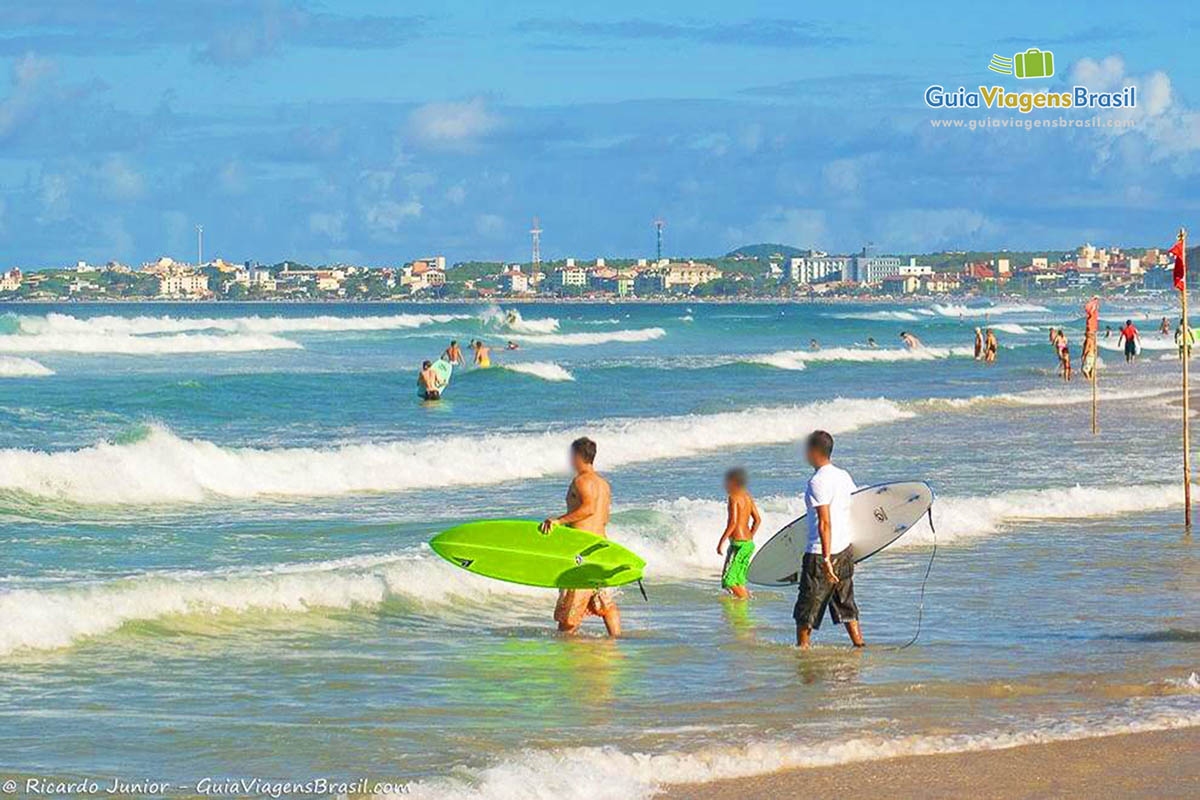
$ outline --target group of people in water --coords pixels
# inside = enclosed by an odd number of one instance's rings
[[[812,471],[804,492],[809,535],[798,569],[798,596],[793,608],[797,646],[808,648],[813,631],[819,629],[827,608],[834,623],[844,625],[855,648],[864,646],[854,592],[854,555],[851,540],[851,495],[858,489],[848,472],[832,464],[833,436],[818,429],[808,436],[803,453]],[[749,490],[746,470],[739,467],[726,472],[723,485],[727,496],[727,522],[716,546],[717,553],[725,556],[721,584],[737,600],[748,600],[748,572],[762,518]],[[545,518],[540,527],[543,534],[553,537],[556,526],[565,525],[606,538],[612,499],[611,485],[593,467],[598,445],[585,436],[571,443],[568,457],[573,476],[566,495],[566,513]],[[620,611],[610,589],[560,589],[553,616],[561,633],[574,634],[588,616],[600,617],[610,638],[621,635]]]
[[[436,369],[433,361],[425,360],[418,375],[417,381],[420,394],[425,400],[439,400],[448,383],[448,377]],[[491,368],[492,348],[480,339],[472,339],[468,346],[472,354],[472,365],[476,368]],[[457,340],[452,340],[438,359],[452,366],[466,367],[467,363],[463,352]],[[506,344],[506,350],[519,350],[519,345],[510,339]]]
[[[998,341],[992,328],[984,329],[980,327],[975,327],[974,356],[975,361],[983,361],[988,364],[995,364],[998,350]]]
[[[1117,346],[1123,354],[1126,363],[1133,364],[1138,360],[1142,346],[1142,334],[1130,319],[1126,319],[1123,325],[1114,332],[1112,325],[1106,325],[1102,335],[1106,341],[1116,336]],[[1049,341],[1056,354],[1058,362],[1058,375],[1065,381],[1071,381],[1073,376],[1071,350],[1065,329],[1052,327],[1049,332]],[[1096,362],[1099,333],[1092,327],[1085,334],[1080,357],[1081,371],[1085,378],[1090,378]],[[1196,341],[1195,329],[1185,330],[1182,318],[1174,329],[1174,342],[1178,349],[1179,357],[1190,356],[1192,346]],[[1158,334],[1164,338],[1172,334],[1169,318],[1163,316],[1157,328]],[[1094,321],[1088,324],[1099,328]]]

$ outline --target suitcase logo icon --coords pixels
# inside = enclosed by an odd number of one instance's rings
[[[1054,76],[1054,59],[1052,51],[1030,48],[1024,52],[1014,54],[1011,58],[993,54],[988,66],[989,70],[1002,74],[1013,75],[1019,79],[1042,78],[1048,78]]]

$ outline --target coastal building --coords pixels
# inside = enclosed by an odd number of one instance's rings
[[[921,280],[916,274],[897,274],[883,278],[880,282],[882,290],[886,293],[891,294],[912,294],[917,292],[921,285]]]
[[[522,272],[520,265],[514,264],[511,267],[500,275],[500,288],[507,293],[512,294],[522,294],[529,292],[529,277],[526,273]]]
[[[933,274],[933,268],[929,265],[923,265],[917,264],[915,257],[911,257],[908,265],[901,265],[896,272],[897,275],[906,276],[927,276]]]
[[[848,273],[844,273],[843,279],[848,281],[866,284],[876,284],[881,282],[883,278],[897,273],[901,265],[901,258],[893,256],[883,256],[877,255],[872,245],[867,245],[862,248],[861,252],[850,259]]]
[[[723,271],[710,265],[689,260],[685,262],[668,262],[665,268],[665,277],[666,289],[670,291],[681,289],[692,290],[697,286],[711,281],[718,280],[723,276]]]
[[[0,275],[0,292],[14,292],[20,289],[23,281],[22,271],[18,268],[13,268]]]
[[[667,291],[666,273],[656,270],[646,270],[638,273],[634,281],[634,293],[639,296],[662,294]]]
[[[831,281],[840,281],[848,272],[850,258],[846,256],[831,256],[820,251],[810,250],[807,255],[794,257],[789,260],[788,277],[791,282],[800,285],[807,285]]]
[[[635,290],[636,272],[631,271],[619,272],[615,280],[616,294],[621,297],[625,297],[633,295]]]
[[[158,295],[165,298],[186,299],[198,299],[208,296],[208,276],[201,273],[182,270],[175,270],[159,276],[159,290]]]
[[[550,276],[550,286],[553,291],[580,290],[586,288],[588,281],[588,274],[586,269],[575,265],[574,259],[567,259],[566,263],[562,268],[554,270]]]

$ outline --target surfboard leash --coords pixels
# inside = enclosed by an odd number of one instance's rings
[[[920,635],[923,617],[923,611],[927,582],[930,576],[937,550],[936,530],[933,519],[932,504],[928,510],[928,518],[933,538],[933,546],[925,574],[921,585],[918,608],[918,618],[915,633],[909,641],[896,649],[901,650],[905,649],[916,643]]]

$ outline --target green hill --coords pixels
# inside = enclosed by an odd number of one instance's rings
[[[807,254],[807,250],[783,244],[769,243],[761,243],[742,246],[726,254],[724,258],[770,258],[774,257],[787,258]]]

